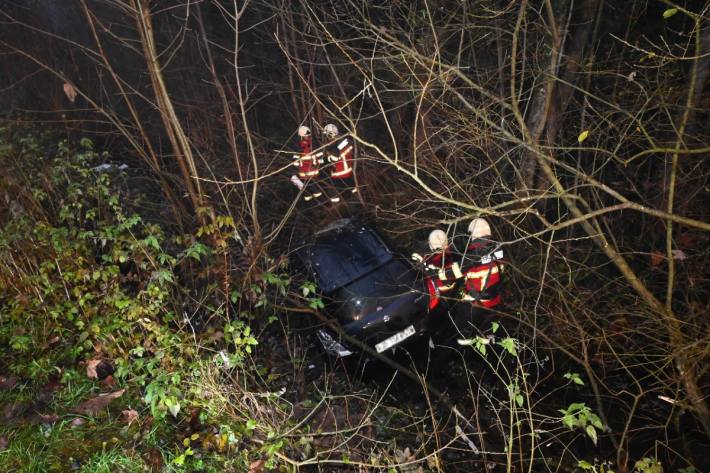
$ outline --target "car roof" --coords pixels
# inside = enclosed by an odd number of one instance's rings
[[[391,251],[382,239],[371,226],[353,219],[344,219],[336,221],[319,231],[297,251],[297,255],[305,265],[313,274],[321,291],[325,293],[332,292],[353,282],[376,270],[391,261],[394,257]]]

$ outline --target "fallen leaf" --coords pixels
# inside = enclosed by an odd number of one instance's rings
[[[100,382],[102,389],[107,390],[112,390],[116,388],[116,383],[114,377],[111,375],[109,375]]]
[[[211,342],[217,342],[221,341],[224,337],[223,331],[217,330],[208,335],[208,340]]]
[[[103,379],[112,374],[115,370],[111,363],[105,359],[99,358],[95,358],[86,362],[86,369],[87,377],[91,379]]]
[[[682,250],[678,249],[674,249],[676,250],[672,250],[672,255],[674,260],[678,260],[682,261],[687,259],[687,256]]]
[[[29,405],[27,403],[18,401],[14,401],[5,405],[3,408],[2,423],[6,424],[10,424],[22,419],[29,409]]]
[[[125,392],[125,388],[111,393],[99,395],[82,403],[74,409],[74,412],[80,414],[88,416],[94,416],[97,414],[110,404],[110,402],[122,396]]]
[[[255,461],[250,464],[248,472],[251,473],[258,473],[262,472],[265,464],[265,461],[260,459]]]
[[[101,359],[91,359],[93,360],[89,360],[86,364],[86,373],[88,378],[93,379],[98,379],[98,375],[96,370],[98,366],[102,361]]]
[[[36,414],[27,419],[28,424],[33,425],[40,424],[51,424],[56,422],[59,420],[59,416],[56,414],[46,414],[48,415],[40,414]]]
[[[589,132],[590,131],[586,130],[580,133],[578,137],[578,142],[580,143],[584,142],[587,138],[589,134]]]
[[[85,424],[87,421],[83,418],[82,418],[79,417],[72,420],[71,425],[73,427],[77,427]]]
[[[163,457],[159,450],[155,448],[151,448],[144,456],[144,460],[149,470],[155,472],[159,472],[163,470]]]
[[[123,423],[130,426],[132,422],[138,420],[139,416],[138,412],[136,410],[132,409],[127,409],[129,410],[123,410],[121,419]]]
[[[398,449],[396,450],[395,450],[394,454],[395,458],[398,463],[402,463],[407,462],[413,459],[414,457],[411,452],[408,446],[404,451]]]
[[[226,451],[229,444],[228,442],[228,438],[226,434],[221,434],[217,436],[214,436],[216,440],[215,445],[218,452],[224,452]]]
[[[74,87],[69,83],[64,83],[63,85],[63,89],[65,94],[70,101],[70,102],[74,103],[75,99],[76,99],[77,93]]]
[[[51,379],[43,386],[37,391],[34,402],[42,404],[47,405],[51,403],[56,392],[60,390],[64,387],[61,383],[59,377]]]
[[[11,390],[17,383],[18,379],[15,377],[8,377],[0,376],[0,391],[2,391]]]
[[[653,251],[650,256],[651,258],[651,265],[655,267],[656,266],[660,265],[665,259],[665,257],[663,253],[657,251]]]

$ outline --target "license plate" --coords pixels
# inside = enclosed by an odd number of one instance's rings
[[[408,338],[416,333],[416,330],[413,325],[411,325],[402,331],[397,333],[394,335],[375,345],[375,348],[378,353],[381,353]]]

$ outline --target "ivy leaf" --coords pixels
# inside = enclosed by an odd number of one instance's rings
[[[513,356],[517,356],[517,351],[515,345],[515,341],[513,338],[507,337],[499,342],[498,345],[505,349],[507,351]]]
[[[590,421],[593,426],[599,429],[603,429],[603,425],[600,418],[596,415],[591,413],[590,417]]]
[[[303,295],[303,297],[307,297],[310,294],[315,292],[315,286],[316,285],[311,282],[306,282],[301,286],[301,290]]]
[[[562,419],[562,423],[570,429],[573,429],[576,423],[576,419],[574,416],[570,415],[565,415]]]
[[[325,307],[323,301],[319,298],[315,299],[314,299],[309,303],[309,307],[315,310],[323,309]]]
[[[498,330],[500,326],[499,323],[495,322],[492,322],[491,326],[492,328],[492,333],[494,333],[495,334],[497,330]]]
[[[563,377],[569,380],[575,384],[583,386],[584,384],[583,380],[580,378],[579,374],[575,373],[571,373],[567,372]]]
[[[571,403],[568,408],[567,412],[575,412],[582,411],[586,409],[586,404],[584,403]]]
[[[676,8],[668,8],[670,9],[666,9],[663,13],[663,18],[666,19],[670,18],[678,12],[678,9]]]
[[[578,136],[578,142],[580,143],[584,142],[587,138],[589,134],[589,131],[587,130],[583,130]]]
[[[586,432],[595,445],[597,444],[597,433],[595,427],[589,424],[586,428]]]

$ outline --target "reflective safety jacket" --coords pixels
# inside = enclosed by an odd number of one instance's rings
[[[454,260],[454,256],[450,246],[447,246],[443,251],[439,251],[428,256],[422,262],[426,271],[429,275],[426,279],[427,288],[430,296],[429,305],[430,310],[437,306],[440,300],[440,296],[451,291],[456,287],[457,283],[463,276],[458,263]]]
[[[328,161],[332,163],[331,178],[336,179],[343,179],[351,177],[353,173],[353,145],[348,137],[344,137],[344,138],[330,146],[328,150]]]
[[[303,137],[299,142],[299,146],[301,150],[301,154],[304,155],[310,154],[312,151],[312,137],[308,136],[307,137]]]
[[[475,239],[468,247],[463,269],[465,281],[465,293],[463,300],[489,308],[499,305],[502,301],[502,273],[504,269],[503,259],[504,255],[501,249],[496,249],[496,244],[490,240]]]
[[[323,152],[312,154],[312,137],[305,137],[298,142],[301,149],[301,155],[293,155],[294,161],[293,165],[299,167],[298,177],[302,179],[309,179],[318,176],[319,172],[318,165],[323,162]]]

